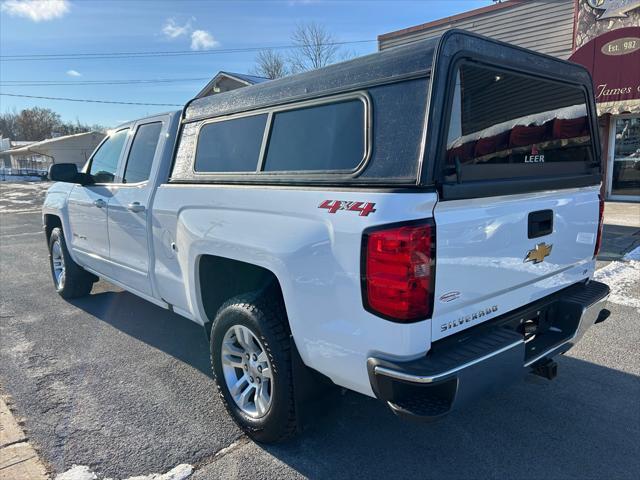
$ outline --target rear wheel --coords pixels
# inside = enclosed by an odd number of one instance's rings
[[[73,261],[69,254],[63,232],[61,228],[58,227],[53,229],[49,238],[49,256],[52,276],[54,284],[59,295],[66,299],[76,298],[87,295],[91,291],[93,283],[98,279],[95,276],[87,272]]]
[[[228,329],[223,339],[221,350],[221,361],[225,384],[237,407],[245,414],[253,418],[259,418],[263,416],[269,411],[272,402],[273,378],[273,370],[264,346],[251,330],[241,325],[235,325]]]
[[[235,297],[224,304],[218,311],[211,332],[211,353],[212,367],[219,393],[227,409],[238,425],[253,439],[260,442],[275,442],[284,440],[295,433],[297,425],[294,407],[293,386],[289,332],[286,317],[282,303],[276,295],[247,294]]]

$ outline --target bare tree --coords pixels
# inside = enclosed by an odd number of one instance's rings
[[[288,59],[291,71],[295,73],[320,68],[332,63],[337,60],[337,55],[339,50],[339,46],[336,39],[327,30],[323,25],[312,22],[305,24],[300,24],[292,34],[291,39],[294,46]]]
[[[286,54],[282,54],[273,50],[261,50],[256,57],[256,64],[251,73],[273,79],[282,77],[292,73],[297,73],[320,68],[335,62],[349,59],[355,56],[355,52],[342,50],[338,40],[322,25],[311,21],[311,23],[299,24],[291,35],[292,49]]]
[[[53,131],[61,122],[60,115],[50,109],[38,107],[22,110],[17,118],[17,125],[21,136],[23,140],[30,140],[37,141],[50,138]]]
[[[39,141],[47,138],[51,138],[53,134],[64,135],[74,134],[86,132],[94,130],[103,132],[104,128],[98,125],[91,126],[83,124],[77,119],[75,123],[61,121],[60,115],[52,110],[46,108],[34,107],[35,108],[25,109],[18,113],[15,109],[0,115],[0,135],[15,140]]]
[[[0,115],[0,136],[6,138],[13,139],[17,139],[19,130],[17,122],[18,113],[15,108],[10,112],[8,111]]]
[[[288,74],[288,70],[285,57],[280,52],[269,49],[260,51],[256,57],[256,65],[252,72],[256,75],[272,79],[280,78],[285,76]]]

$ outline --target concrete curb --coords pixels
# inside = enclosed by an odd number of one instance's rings
[[[49,477],[43,464],[40,460],[36,452],[27,440],[26,436],[13,415],[7,406],[3,398],[0,396],[0,480],[47,480]]]

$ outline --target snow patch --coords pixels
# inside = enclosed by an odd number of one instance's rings
[[[586,105],[574,105],[556,110],[550,110],[510,120],[497,124],[476,132],[462,136],[449,143],[446,148],[450,149],[462,145],[470,141],[476,141],[483,138],[488,138],[510,130],[519,125],[523,126],[534,125],[540,126],[553,119],[575,119],[586,115]]]
[[[193,466],[188,464],[180,464],[169,471],[163,474],[152,474],[140,476],[131,477],[125,480],[183,480],[189,477],[193,472]]]
[[[32,195],[32,193],[27,191],[15,191],[13,192],[8,192],[4,194],[5,198],[12,198],[25,196]]]
[[[88,466],[78,465],[73,465],[72,468],[61,474],[58,474],[55,478],[55,480],[97,480],[97,476],[95,473],[91,472]]]
[[[130,477],[122,480],[186,480],[193,472],[193,466],[188,464],[180,464],[169,471],[163,474],[154,473],[152,474]],[[55,477],[55,480],[98,480],[98,476],[90,470],[88,466],[80,465],[73,465],[72,468],[63,473],[59,474]],[[106,478],[103,480],[114,480],[116,479]]]
[[[640,280],[640,245],[624,256],[621,261],[615,261],[596,271],[594,279],[600,281],[609,285],[611,292],[608,301],[617,304],[634,308],[640,310],[640,299],[635,291],[638,287],[638,283]]]

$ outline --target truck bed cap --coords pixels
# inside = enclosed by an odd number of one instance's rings
[[[461,62],[476,62],[562,84],[571,84],[593,97],[592,81],[587,70],[575,64],[463,30],[451,29],[436,37],[384,50],[373,54],[314,70],[190,101],[184,108],[180,142],[171,176],[171,182],[260,183],[297,185],[318,184],[335,185],[434,188],[442,170],[444,142],[441,138],[448,127],[448,112],[453,83],[452,71]],[[301,103],[299,108],[306,108],[302,101],[328,98],[350,92],[359,92],[369,100],[364,127],[371,139],[365,158],[354,170],[281,172],[270,175],[260,171],[218,175],[214,172],[195,172],[194,163],[199,129],[208,121],[246,112],[272,113],[286,105]],[[600,181],[595,177],[582,175],[573,187]],[[591,128],[598,146],[597,127],[593,116]],[[589,100],[589,111],[595,112],[595,104]],[[594,153],[595,163],[599,163],[599,153]],[[537,189],[552,188],[546,183]],[[475,191],[467,194],[477,196]]]
[[[389,49],[322,68],[202,98],[194,99],[186,105],[185,120],[189,121],[220,116],[298,100],[305,98],[359,89],[378,84],[389,83],[397,80],[427,76],[430,72],[433,58],[440,36]]]

